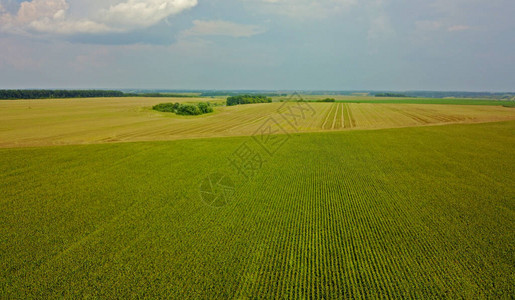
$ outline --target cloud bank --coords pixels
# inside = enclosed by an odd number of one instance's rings
[[[134,0],[120,1],[107,7],[98,7],[91,16],[80,18],[70,14],[70,5],[67,0],[34,0],[22,2],[17,12],[13,14],[7,12],[0,3],[0,31],[15,33],[42,33],[68,35],[73,34],[120,32],[144,28],[154,25],[168,17],[194,7],[197,5],[197,0]]]

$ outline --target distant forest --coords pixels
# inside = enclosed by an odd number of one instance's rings
[[[374,97],[407,97],[406,95],[397,93],[379,93],[374,95],[376,96]]]
[[[120,91],[98,90],[0,90],[0,99],[38,99],[61,98],[81,98],[104,97],[122,97],[126,94]]]
[[[0,99],[4,100],[25,99],[44,99],[67,98],[83,98],[106,97],[167,97],[184,98],[195,97],[191,95],[164,93],[125,93],[121,91],[109,90],[0,90]]]

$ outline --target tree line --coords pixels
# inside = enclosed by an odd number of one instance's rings
[[[250,95],[246,94],[248,95],[244,95],[232,96],[227,98],[227,106],[231,106],[243,104],[267,103],[271,103],[272,99],[266,96],[262,95]]]
[[[160,93],[125,93],[121,91],[109,90],[0,90],[0,99],[5,100],[28,99],[42,99],[65,98],[84,98],[107,97],[162,97],[185,98],[191,98],[196,96],[182,94]]]
[[[81,98],[104,97],[122,97],[126,94],[120,91],[106,90],[0,90],[0,99],[39,99],[62,98]]]

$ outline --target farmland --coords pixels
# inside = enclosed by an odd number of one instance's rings
[[[515,0],[477,1],[232,0],[216,1],[194,0],[0,0],[0,300],[65,299],[300,299],[467,299],[515,299],[515,29]]]
[[[215,113],[199,117],[186,117],[152,111],[152,105],[168,102],[200,102],[209,101],[220,104],[221,99],[201,98],[101,98],[99,99],[72,99],[0,101],[0,147],[21,147],[122,142],[143,141],[159,141],[197,138],[243,136],[252,135],[266,118],[273,116],[281,120],[277,113],[281,108],[296,107],[297,103],[276,103],[258,104],[229,107],[215,107]],[[403,104],[395,103],[340,103],[308,103],[314,109],[314,114],[300,123],[297,129],[301,132],[309,132],[376,129],[460,123],[476,123],[515,120],[515,109],[496,105]]]
[[[384,103],[393,104],[431,104],[454,105],[488,105],[486,106],[497,105],[511,107],[515,107],[515,101],[512,99],[492,99],[470,98],[422,98],[400,97],[377,97],[365,95],[356,96],[338,95],[300,95],[306,101],[311,101],[315,102],[327,98],[333,98],[336,102],[349,103],[365,103],[386,104]],[[289,97],[275,97],[276,100],[289,100],[291,96]]]
[[[510,298],[514,296],[515,205],[515,121],[482,124],[462,124],[375,130],[341,130],[291,135],[280,151],[271,156],[252,180],[242,180],[226,160],[248,137],[0,149],[0,296],[15,298],[96,297],[255,298],[365,297],[370,298]],[[197,187],[205,176],[214,172],[230,174],[238,187],[229,204],[221,208],[213,208],[203,203]],[[322,113],[315,123],[326,128],[346,127],[347,106],[321,104]],[[373,114],[360,121],[366,110],[354,107],[355,125],[372,123]]]

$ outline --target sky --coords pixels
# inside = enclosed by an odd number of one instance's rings
[[[26,88],[189,89],[342,90],[391,90],[486,91],[515,92],[515,0],[196,0],[0,0],[0,89]]]

